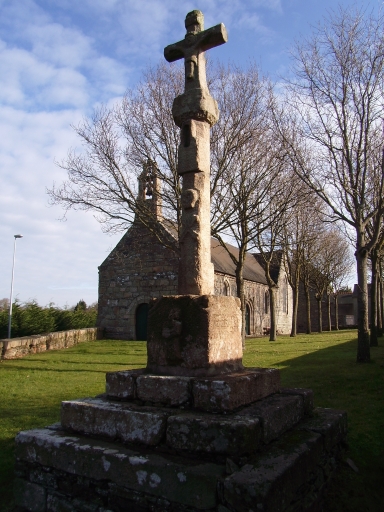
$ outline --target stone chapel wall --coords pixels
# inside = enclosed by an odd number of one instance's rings
[[[177,277],[178,259],[172,250],[163,246],[145,227],[134,223],[116,247],[99,268],[99,309],[97,326],[104,328],[105,338],[134,340],[137,336],[135,332],[137,307],[143,303],[148,303],[151,298],[177,294]]]
[[[245,298],[250,311],[250,331],[251,335],[259,335],[263,334],[263,328],[269,327],[270,321],[270,314],[265,307],[265,292],[268,288],[263,284],[245,280],[244,283]],[[236,296],[236,281],[234,277],[226,274],[215,273],[215,287],[214,291],[215,295],[227,295]]]

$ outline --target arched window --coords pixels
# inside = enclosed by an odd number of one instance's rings
[[[230,296],[231,294],[230,286],[228,280],[225,280],[224,283],[224,295],[226,296]]]
[[[265,292],[264,299],[264,308],[265,314],[267,314],[269,313],[269,309],[270,301],[269,291],[268,290]]]
[[[136,312],[135,318],[136,322],[136,340],[147,340],[147,334],[148,312],[148,303],[142,303],[137,306]]]

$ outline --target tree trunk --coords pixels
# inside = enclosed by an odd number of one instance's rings
[[[277,329],[276,322],[276,295],[275,290],[276,292],[275,286],[270,286],[269,288],[270,306],[270,336],[269,341],[276,341],[276,333]]]
[[[331,293],[327,293],[327,307],[328,325],[328,329],[331,333],[332,329],[331,310]]]
[[[377,279],[377,300],[376,298],[377,306],[377,337],[381,337],[383,333],[382,330],[382,304],[381,289],[381,285],[380,276],[378,272]]]
[[[241,304],[242,327],[241,331],[242,341],[243,348],[245,348],[246,321],[246,309],[244,289],[243,268],[244,262],[244,258],[242,258],[242,252],[243,251],[239,250],[239,259],[238,263],[236,267],[236,279],[237,293],[237,297],[240,298]]]
[[[294,338],[297,334],[297,322],[298,302],[299,287],[297,284],[293,289],[293,303],[292,322],[292,326],[290,336]]]
[[[358,296],[357,306],[358,326],[358,337],[357,358],[357,362],[365,363],[366,362],[370,362],[370,345],[369,334],[368,311],[368,301],[367,278],[367,266],[368,252],[360,243],[355,254],[357,266]]]
[[[379,298],[380,310],[379,322],[380,332],[377,334],[381,337],[383,335],[384,321],[384,316],[383,318],[384,312],[384,297],[383,292],[384,294],[383,285],[383,276],[382,271],[383,273],[381,257],[379,263],[379,284],[380,300]]]
[[[378,307],[377,298],[377,269],[377,254],[375,250],[373,250],[371,256],[372,268],[371,291],[370,306],[371,304],[370,319],[370,346],[378,346],[377,325],[377,305]]]
[[[320,298],[316,297],[316,298],[318,305],[318,332],[321,333],[323,332],[322,327],[322,296],[318,297]]]
[[[309,334],[311,334],[311,320],[310,301],[310,290],[308,285],[306,284],[304,284],[305,297],[306,301],[306,311],[307,325],[307,329],[306,333]]]
[[[338,302],[338,295],[336,292],[334,297],[335,307],[335,330],[339,331],[339,319]]]
[[[270,270],[271,261],[266,259],[265,264],[265,275],[267,280],[269,293],[270,311],[270,336],[269,341],[276,341],[277,326],[276,309],[276,284],[271,277]]]

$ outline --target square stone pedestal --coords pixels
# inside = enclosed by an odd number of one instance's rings
[[[233,297],[206,295],[200,296],[184,295],[164,297],[151,301],[148,317],[148,335],[147,348],[148,354],[147,371],[153,374],[175,376],[208,376],[222,374],[242,370],[242,348],[240,299]]]

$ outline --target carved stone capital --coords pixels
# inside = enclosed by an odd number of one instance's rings
[[[208,90],[202,89],[191,89],[176,97],[173,103],[172,112],[175,124],[180,127],[188,120],[193,119],[207,122],[211,127],[219,120],[219,112],[216,100],[210,95]]]

